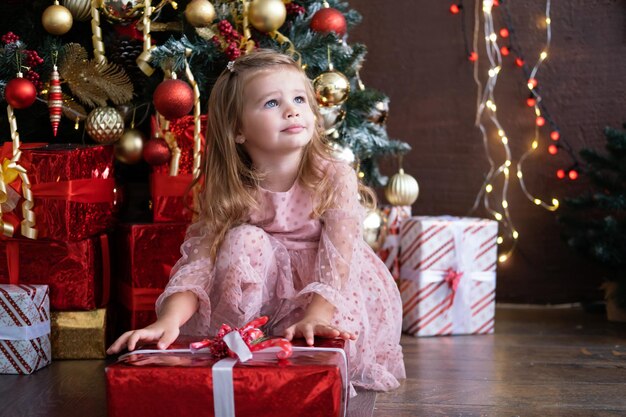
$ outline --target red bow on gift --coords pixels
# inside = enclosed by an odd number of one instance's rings
[[[287,339],[281,338],[268,339],[258,327],[265,325],[268,321],[268,316],[263,316],[249,322],[241,328],[233,328],[227,324],[223,324],[214,339],[205,339],[199,342],[190,343],[190,349],[193,351],[208,347],[215,358],[220,359],[227,357],[236,357],[236,354],[229,349],[223,339],[228,333],[235,332],[239,333],[251,352],[258,351],[271,347],[277,347],[280,349],[275,355],[280,359],[286,359],[292,355],[292,345]]]
[[[454,303],[454,299],[458,285],[460,280],[463,275],[463,272],[457,271],[449,267],[446,271],[446,275],[444,276],[444,280],[452,291],[451,299],[450,304]]]

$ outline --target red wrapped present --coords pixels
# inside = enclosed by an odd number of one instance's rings
[[[493,333],[494,323],[497,250],[497,222],[484,219],[444,216],[438,217],[418,216],[403,221],[401,228],[401,258],[400,291],[403,304],[403,331],[414,336],[423,336],[461,334],[482,334]]]
[[[113,174],[113,146],[98,145],[93,146],[66,144],[56,144],[37,147],[23,146],[20,163],[27,171],[34,200],[35,227],[38,238],[66,241],[76,241],[100,234],[112,226],[115,201],[115,184]],[[12,153],[12,143],[4,143],[2,155]]]
[[[50,327],[49,296],[47,285],[10,285],[0,284],[0,374],[29,374],[49,364],[51,360]]]
[[[292,355],[287,359],[278,359],[273,351],[254,352],[251,359],[244,362],[229,357],[218,361],[208,352],[191,353],[184,343],[174,345],[167,351],[152,350],[132,352],[106,368],[108,411],[110,417],[151,417],[158,415],[235,417],[254,416],[288,417],[297,416],[318,417],[345,416],[348,391],[347,362],[343,340],[325,340],[317,347],[293,347]]]
[[[181,256],[180,251],[188,225],[187,223],[156,223],[152,224],[123,224],[119,226],[116,235],[116,275],[119,280],[117,287],[117,299],[124,307],[124,311],[119,312],[120,316],[118,323],[124,330],[144,327],[156,320],[155,307],[155,302],[169,280],[171,269]]]
[[[170,130],[174,135],[177,145],[180,149],[180,158],[178,162],[178,170],[176,175],[171,175],[171,164],[166,164],[154,167],[150,179],[150,187],[152,199],[153,222],[191,222],[193,214],[193,197],[189,187],[192,182],[193,163],[194,157],[193,153],[194,141],[194,116],[185,116],[170,123]],[[203,133],[206,129],[206,116],[202,115],[201,120],[202,125],[201,132],[201,138],[204,143]],[[153,133],[156,129],[156,124],[153,117]]]
[[[90,310],[106,305],[109,297],[110,267],[108,236],[101,236],[74,242],[63,242],[21,239],[0,239],[0,276],[0,283],[19,284],[47,284],[50,288],[50,305],[53,310]]]

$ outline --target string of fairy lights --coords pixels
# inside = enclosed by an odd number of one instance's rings
[[[474,26],[471,51],[468,45],[463,25],[465,47],[468,58],[473,64],[473,75],[477,88],[475,125],[481,134],[485,151],[490,168],[475,199],[472,211],[476,210],[482,202],[484,209],[502,225],[497,241],[500,247],[499,262],[505,262],[515,250],[519,236],[511,218],[508,197],[511,178],[511,171],[515,171],[516,177],[525,196],[533,203],[551,212],[559,208],[559,202],[555,197],[546,201],[530,192],[524,180],[524,163],[539,147],[540,130],[546,123],[545,107],[541,105],[542,100],[538,90],[537,74],[543,62],[547,59],[552,35],[551,29],[550,6],[551,0],[547,0],[545,9],[546,41],[534,65],[525,78],[532,102],[526,102],[534,108],[535,124],[534,134],[527,151],[523,153],[516,163],[513,161],[509,136],[498,118],[494,93],[499,74],[502,70],[503,56],[508,56],[514,47],[498,44],[498,39],[508,38],[511,32],[505,27],[496,32],[492,10],[501,3],[497,0],[476,0],[474,10]],[[550,136],[554,143],[548,147],[549,154],[555,154],[559,144],[560,134],[550,117],[550,123],[553,128]],[[497,138],[501,148],[497,155],[504,155],[504,158],[495,155],[491,143],[492,132],[497,132]],[[481,61],[478,56],[480,35],[484,35],[485,65]],[[455,14],[464,12],[463,3],[458,3],[450,6],[450,12]],[[526,64],[520,54],[515,61],[517,66],[524,68]],[[481,68],[487,67],[487,74],[481,74]],[[482,78],[486,78],[483,85]]]

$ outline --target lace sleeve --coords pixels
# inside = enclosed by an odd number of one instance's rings
[[[315,281],[304,288],[301,293],[314,292],[318,293],[336,306],[341,304],[345,298],[342,294],[346,289],[351,276],[359,276],[359,265],[353,264],[352,261],[355,253],[359,247],[358,242],[363,239],[361,226],[364,213],[358,197],[358,184],[355,171],[349,166],[343,163],[336,163],[329,168],[334,171],[332,177],[335,182],[336,202],[332,208],[326,210],[321,217],[322,223],[322,228],[315,268]]]
[[[181,329],[181,333],[186,334],[193,333],[208,334],[211,312],[211,308],[209,296],[214,278],[214,266],[210,258],[210,248],[212,240],[203,221],[192,224],[188,229],[185,240],[181,246],[181,257],[174,266],[171,272],[169,281],[164,291],[156,301],[157,316],[159,317],[163,303],[167,297],[178,292],[191,291],[198,297],[199,305],[197,312]]]

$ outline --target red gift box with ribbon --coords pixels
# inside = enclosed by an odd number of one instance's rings
[[[252,352],[255,344],[245,343],[246,333],[236,330],[225,335],[222,339],[231,350],[231,355],[223,359],[209,352],[195,351],[193,345],[203,345],[203,342],[191,344],[191,350],[185,342],[173,345],[167,350],[138,350],[122,356],[118,362],[106,367],[108,412],[110,417],[152,417],[156,415],[239,417],[250,416],[290,417],[295,416],[320,417],[345,417],[349,384],[344,340],[328,339],[320,342],[314,347],[287,346],[290,352],[286,354],[284,342],[278,341],[279,346]],[[271,339],[262,343],[273,344]]]
[[[150,176],[150,188],[152,199],[153,222],[191,222],[193,215],[193,197],[189,187],[193,179],[192,174],[193,170],[194,124],[194,116],[185,116],[170,123],[170,130],[174,135],[177,145],[180,149],[180,158],[178,162],[178,171],[176,175],[170,175],[170,164],[155,166]],[[204,133],[206,129],[206,114],[201,117],[201,140],[204,144]],[[156,129],[156,123],[153,117],[153,133]]]
[[[104,306],[108,303],[110,282],[110,263],[108,237],[103,234],[98,237],[72,242],[63,242],[23,239],[0,239],[0,283],[29,285],[38,284],[48,285],[50,289],[50,309],[61,311],[90,310]]]
[[[474,218],[417,216],[402,221],[400,236],[400,291],[403,304],[403,331],[414,336],[429,336],[459,334],[493,334],[494,324],[498,226],[496,221]]]
[[[79,241],[99,234],[110,228],[114,222],[115,184],[113,173],[113,146],[97,145],[54,144],[35,147],[28,145],[22,146],[22,157],[19,163],[27,170],[34,201],[35,228],[37,232],[37,238],[64,241]],[[12,154],[12,144],[7,142],[3,145],[2,154],[5,158]]]
[[[156,320],[155,305],[156,300],[169,280],[170,273],[173,266],[180,258],[180,247],[183,243],[188,223],[155,223],[153,224],[120,224],[116,231],[116,250],[115,259],[117,283],[117,299],[124,308],[118,312],[119,316],[117,332],[144,327]]]
[[[51,360],[49,293],[47,285],[8,285],[0,284],[0,374],[29,374],[49,364]]]

